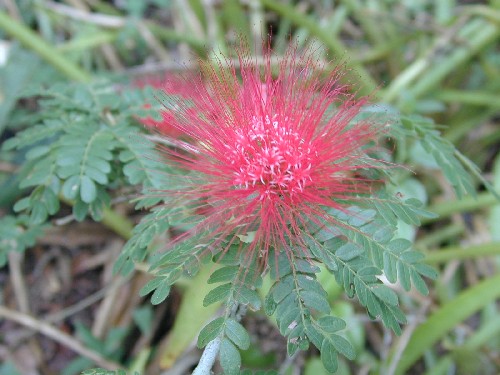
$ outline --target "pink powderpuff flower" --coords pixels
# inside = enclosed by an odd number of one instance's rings
[[[291,259],[299,251],[305,252],[308,224],[338,224],[328,212],[332,209],[345,210],[345,201],[360,199],[358,195],[369,193],[374,181],[362,176],[367,170],[380,167],[382,163],[368,155],[382,131],[382,126],[363,120],[353,121],[368,99],[356,99],[347,85],[341,84],[342,70],[341,66],[324,76],[325,68],[314,55],[314,50],[299,55],[296,49],[290,49],[280,61],[278,69],[273,68],[271,47],[265,46],[263,53],[264,64],[259,65],[245,47],[239,48],[237,64],[226,58],[216,65],[202,64],[202,80],[184,80],[190,91],[197,93],[187,102],[178,100],[170,125],[195,142],[180,144],[174,148],[162,148],[177,166],[192,173],[179,179],[177,187],[161,192],[173,198],[169,205],[184,213],[188,210],[202,216],[190,229],[173,240],[174,244],[195,238],[205,244],[194,247],[200,251],[218,250],[224,254],[231,245],[238,245],[247,261],[257,261],[261,269],[267,267],[271,250],[276,254],[284,250]]]

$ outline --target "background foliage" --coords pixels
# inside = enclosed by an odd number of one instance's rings
[[[221,369],[233,374],[241,363],[246,371],[276,369],[283,373],[319,373],[335,369],[342,374],[359,373],[496,374],[500,366],[499,274],[498,269],[500,208],[494,194],[500,190],[500,127],[497,122],[500,109],[500,2],[355,0],[327,1],[174,1],[164,0],[112,2],[76,0],[64,2],[22,0],[5,2],[0,17],[4,62],[1,68],[0,131],[2,142],[0,172],[0,276],[6,282],[1,295],[2,332],[18,332],[20,327],[32,328],[41,335],[21,339],[2,334],[0,375],[36,371],[77,373],[94,365],[129,373],[158,373],[159,367],[183,374],[200,359],[192,343],[198,337],[199,348],[220,337]],[[169,255],[172,265],[152,255],[182,223],[169,222],[167,209],[141,210],[159,202],[154,196],[131,201],[145,189],[166,186],[162,172],[170,172],[155,152],[154,139],[140,136],[144,131],[138,117],[154,116],[157,100],[153,88],[138,89],[137,81],[197,70],[197,59],[232,54],[239,34],[255,42],[272,29],[275,52],[283,53],[292,39],[302,47],[315,43],[325,60],[342,61],[348,70],[347,79],[363,94],[371,94],[375,104],[366,114],[390,117],[395,132],[393,160],[412,168],[398,170],[386,191],[351,208],[356,216],[332,212],[345,226],[314,234],[321,240],[310,245],[313,256],[325,265],[315,268],[308,259],[295,259],[295,270],[286,259],[278,258],[279,277],[273,273],[262,280],[237,279],[241,263],[236,255],[224,257],[220,268],[191,262],[192,248],[178,247]],[[64,265],[71,268],[65,286],[50,292]],[[31,364],[16,358],[28,348],[43,352]],[[56,343],[67,351],[67,357],[42,355]],[[95,280],[88,297],[80,277]],[[84,242],[85,228],[90,228],[97,240]],[[237,306],[246,305],[250,310],[242,321]],[[389,282],[399,281],[389,287],[378,279],[381,270]],[[339,249],[328,258],[321,246]],[[68,234],[74,228],[80,233],[72,243]],[[288,337],[288,343],[280,341],[278,332]],[[384,323],[366,319],[366,312]],[[86,373],[111,373],[97,368]],[[130,337],[139,337],[131,349]],[[84,294],[83,304],[75,297]]]

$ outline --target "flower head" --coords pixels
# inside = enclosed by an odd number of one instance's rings
[[[293,48],[281,59],[277,70],[273,67],[270,49],[265,47],[262,66],[244,49],[240,49],[238,65],[226,59],[215,66],[203,65],[203,81],[184,82],[195,93],[188,102],[178,101],[171,125],[194,142],[188,146],[166,150],[182,168],[194,172],[189,177],[183,178],[179,186],[165,192],[182,200],[187,207],[203,214],[203,218],[189,231],[174,241],[183,241],[200,233],[209,244],[223,245],[222,250],[244,238],[246,244],[239,244],[248,259],[259,259],[261,266],[266,267],[271,248],[280,251],[295,251],[306,248],[307,223],[335,222],[328,212],[332,208],[343,210],[342,202],[369,190],[371,181],[362,176],[363,170],[375,168],[379,163],[366,154],[380,131],[380,127],[365,121],[353,122],[367,99],[357,99],[339,81],[342,75],[340,66],[323,78],[320,64],[312,52],[300,55]]]

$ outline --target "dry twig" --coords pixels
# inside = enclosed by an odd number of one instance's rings
[[[36,331],[69,348],[75,352],[94,361],[99,366],[109,369],[122,369],[122,366],[115,362],[105,358],[99,353],[84,346],[78,341],[71,336],[63,332],[49,324],[41,321],[29,315],[12,310],[0,305],[0,317],[6,319],[10,320]]]

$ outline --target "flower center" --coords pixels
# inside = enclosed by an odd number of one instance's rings
[[[236,132],[236,141],[233,147],[227,146],[231,164],[235,167],[234,178],[234,185],[246,188],[259,186],[263,187],[261,197],[271,194],[284,195],[290,196],[298,192],[302,192],[311,180],[312,153],[298,133],[273,118],[266,116],[264,120],[254,117],[250,127],[247,131],[239,129]]]

